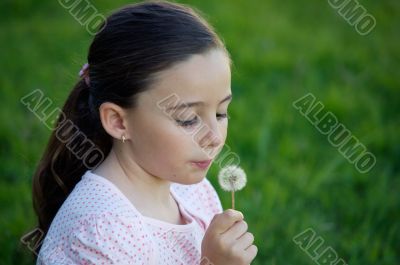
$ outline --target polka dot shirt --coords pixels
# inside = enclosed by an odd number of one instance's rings
[[[171,184],[171,194],[177,203],[185,224],[181,225],[174,224],[148,217],[142,215],[114,184],[102,177],[91,172],[87,171],[63,204],[56,215],[44,240],[37,261],[37,265],[88,264],[185,264],[200,264],[201,252],[201,243],[205,232],[214,215],[222,212],[221,203],[215,190],[207,178],[196,184],[191,185]]]

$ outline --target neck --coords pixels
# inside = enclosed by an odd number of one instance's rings
[[[110,153],[101,165],[93,171],[94,173],[102,176],[108,179],[116,185],[124,194],[129,199],[134,202],[135,206],[139,208],[146,208],[146,203],[151,202],[152,205],[166,206],[170,206],[173,201],[170,192],[170,182],[152,175],[139,166],[134,159],[121,153],[119,149],[113,147],[110,152]]]

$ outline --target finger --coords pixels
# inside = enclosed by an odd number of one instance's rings
[[[248,232],[246,232],[239,238],[237,240],[236,244],[237,244],[239,249],[241,249],[245,250],[253,244],[254,240],[254,235],[252,233]]]
[[[243,220],[236,222],[233,226],[223,233],[223,235],[225,235],[231,237],[236,240],[237,239],[240,237],[247,231],[248,227],[247,223]]]
[[[238,221],[242,221],[244,217],[242,213],[238,211],[232,209],[228,209],[223,212],[223,213],[215,215],[213,219],[210,224],[209,229],[215,230],[218,233],[223,233],[227,230]]]
[[[254,245],[249,246],[244,252],[245,260],[246,258],[249,262],[250,263],[256,256],[258,252],[258,248]]]

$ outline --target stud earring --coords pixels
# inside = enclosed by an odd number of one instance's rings
[[[124,135],[122,137],[122,142],[124,143],[126,139]]]

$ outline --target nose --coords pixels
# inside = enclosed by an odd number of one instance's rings
[[[204,149],[217,149],[223,142],[223,135],[217,120],[213,120],[209,123],[205,124],[204,136],[200,138],[200,140],[199,145]]]

